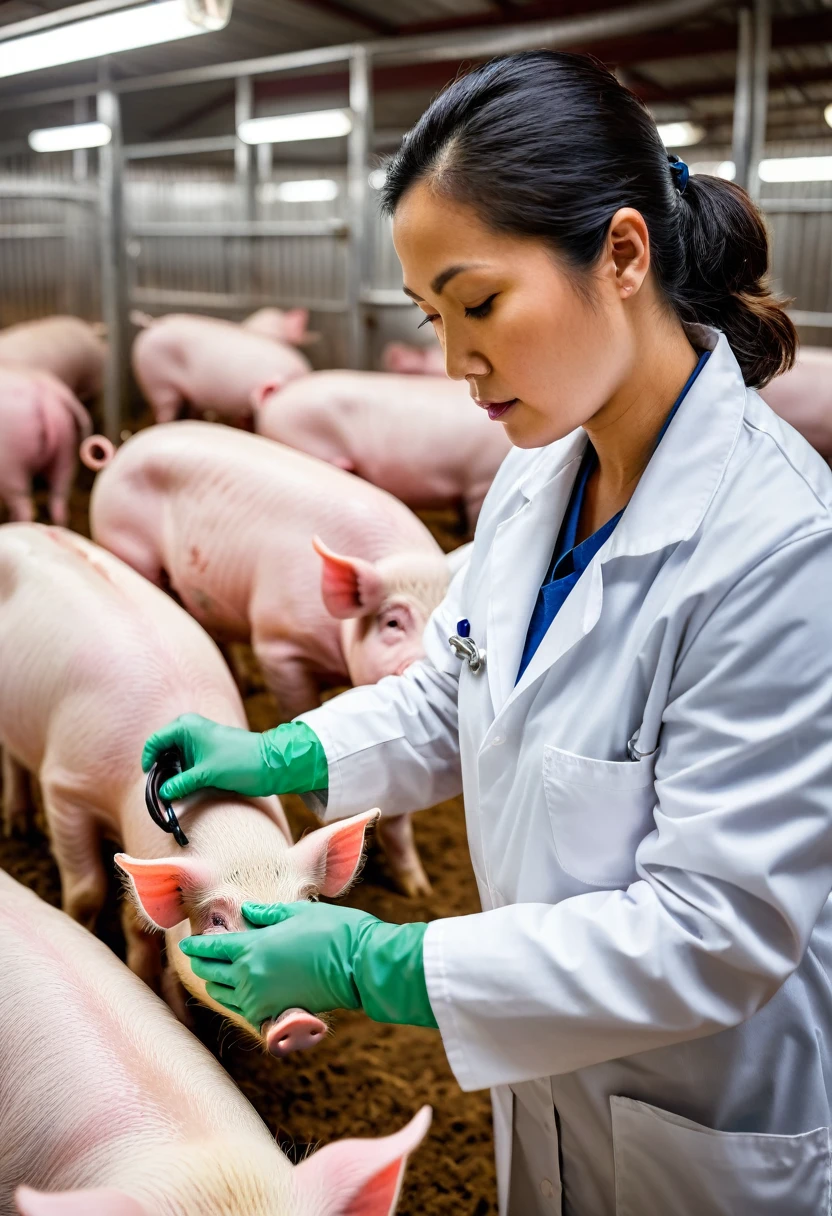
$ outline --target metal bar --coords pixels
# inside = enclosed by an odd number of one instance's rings
[[[307,299],[294,296],[290,298],[272,294],[266,295],[250,293],[220,293],[178,290],[148,287],[135,287],[131,293],[131,302],[138,305],[171,309],[198,309],[223,313],[246,309],[251,310],[268,305],[282,307],[305,307],[320,313],[345,313],[348,306],[344,300],[333,300]]]
[[[103,87],[97,97],[97,118],[109,126],[112,132],[111,141],[99,150],[101,293],[103,320],[107,330],[108,350],[104,381],[103,412],[104,432],[114,443],[118,440],[121,427],[122,411],[127,391],[127,265],[124,225],[123,167],[120,99],[109,87]]]
[[[348,331],[347,344],[351,366],[357,369],[365,369],[367,358],[367,319],[362,301],[363,293],[369,282],[371,236],[369,228],[369,167],[368,158],[373,124],[371,62],[366,49],[357,47],[350,60],[349,102],[354,119],[348,142],[347,184],[350,213],[350,229],[347,276]]]
[[[22,179],[18,181],[0,181],[0,198],[45,198],[94,203],[98,201],[99,193],[95,187],[79,185],[68,182],[37,181]]]
[[[0,42],[35,33],[41,30],[72,23],[129,7],[136,7],[142,0],[87,0],[83,3],[42,14],[25,20],[8,24],[0,27]]]
[[[249,237],[342,237],[348,234],[349,225],[339,218],[319,221],[270,221],[266,220],[246,221],[150,221],[131,224],[129,233],[130,237],[151,238]]]
[[[753,0],[752,36],[753,40],[752,95],[752,117],[748,174],[749,182],[749,192],[754,199],[759,198],[760,188],[759,167],[765,145],[768,98],[768,80],[771,34],[771,25],[769,0]]]
[[[752,89],[754,49],[752,31],[752,14],[750,8],[741,8],[737,15],[738,40],[733,124],[732,155],[735,167],[734,181],[747,191],[749,183],[753,113],[752,108]]]
[[[87,148],[73,150],[72,161],[72,172],[73,180],[77,182],[85,182],[89,175],[89,152]],[[89,100],[85,98],[76,98],[73,104],[73,121],[77,124],[87,122],[89,115]]]
[[[228,151],[235,152],[239,141],[235,135],[197,138],[128,145],[124,147],[123,153],[125,160],[133,160]]]
[[[362,303],[369,307],[414,307],[414,301],[400,289],[369,288],[362,291]]]
[[[254,221],[256,214],[254,148],[235,135],[235,175],[241,197],[241,214],[249,222]],[[241,123],[254,117],[253,90],[253,82],[250,76],[237,77],[235,95],[235,130],[238,131]]]
[[[789,316],[795,325],[806,327],[832,328],[832,313],[828,312],[818,312],[795,310],[789,310]]]
[[[832,211],[832,198],[762,198],[758,200],[759,207],[765,212],[773,214],[782,213],[823,213]]]
[[[33,223],[22,223],[18,224],[0,224],[0,240],[20,240],[31,239],[35,240],[51,238],[70,238],[75,230],[67,224]]]
[[[446,61],[469,58],[486,58],[492,55],[542,46],[553,48],[611,40],[630,35],[636,35],[698,17],[717,7],[725,0],[661,0],[587,16],[537,22],[444,36],[440,40],[428,35],[370,41],[364,44],[349,43],[158,74],[153,76],[127,78],[112,84],[113,91],[120,93],[137,92],[223,80],[232,80],[241,75],[261,75],[306,69],[349,60],[357,45],[361,45],[374,60],[390,64]],[[83,85],[1,97],[0,103],[4,109],[16,109],[66,100],[94,92],[94,86]]]

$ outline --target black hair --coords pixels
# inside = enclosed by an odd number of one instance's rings
[[[454,80],[434,101],[406,137],[388,167],[382,195],[382,208],[390,215],[412,184],[426,178],[440,194],[472,206],[493,231],[544,239],[576,272],[590,271],[603,250],[612,217],[620,207],[633,207],[643,215],[650,235],[652,267],[661,292],[682,321],[708,324],[725,332],[748,385],[759,388],[793,364],[797,345],[795,328],[769,283],[769,249],[764,221],[745,191],[718,176],[692,175],[681,194],[654,120],[643,103],[595,58],[563,52],[530,51],[495,59]]]

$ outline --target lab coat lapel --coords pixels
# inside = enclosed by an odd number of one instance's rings
[[[497,528],[491,549],[488,600],[486,668],[494,711],[498,713],[512,693],[520,663],[529,623],[538,592],[547,570],[586,442],[585,432],[578,430],[552,447],[551,452],[518,487],[522,500],[517,510]]]

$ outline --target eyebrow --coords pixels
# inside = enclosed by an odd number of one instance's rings
[[[459,264],[448,267],[437,275],[432,281],[430,285],[432,290],[436,295],[440,295],[445,286],[452,278],[465,271],[481,266],[483,264],[477,263],[472,264]],[[406,286],[403,287],[404,292],[417,302],[423,302],[422,298]]]

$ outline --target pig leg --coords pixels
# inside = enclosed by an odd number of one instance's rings
[[[12,837],[15,820],[26,820],[30,806],[28,775],[25,769],[12,756],[8,748],[3,748],[2,753],[2,773],[3,795],[2,811],[3,833],[6,838]]]
[[[162,987],[161,937],[146,928],[132,899],[128,896],[122,901],[121,918],[126,947],[126,963],[129,969],[146,983],[154,991],[159,994]]]
[[[100,836],[92,808],[47,781],[42,781],[42,791],[52,849],[61,877],[63,911],[92,932],[107,895],[107,878],[100,852]]]
[[[68,444],[60,446],[53,460],[46,470],[46,476],[49,487],[49,510],[52,523],[63,527],[67,526],[69,517],[68,506],[69,497],[75,477],[76,468],[75,448]]]
[[[160,424],[174,421],[178,419],[185,405],[185,400],[181,393],[172,384],[157,384],[151,389],[145,390],[154,415],[155,421]]]
[[[301,713],[317,707],[320,703],[319,687],[314,675],[303,660],[287,650],[283,643],[266,642],[253,637],[251,646],[260,665],[267,688],[277,701],[282,720],[290,720]]]
[[[34,503],[30,492],[24,491],[16,493],[8,493],[4,495],[7,505],[11,521],[16,522],[31,522],[35,519]]]
[[[189,1029],[194,1029],[195,1021],[188,1003],[189,995],[172,966],[168,965],[162,970],[161,981],[161,996],[179,1021]]]
[[[411,816],[407,814],[393,817],[383,817],[378,821],[376,832],[379,843],[390,865],[394,879],[404,894],[412,898],[431,895],[431,885],[420,860],[413,833]]]

